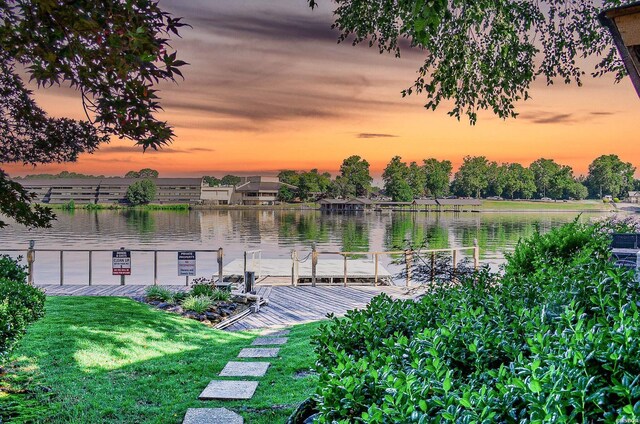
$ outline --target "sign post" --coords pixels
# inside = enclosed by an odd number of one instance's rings
[[[196,251],[177,251],[178,267],[178,276],[186,276],[186,284],[188,287],[189,276],[196,276]]]
[[[125,285],[125,275],[131,275],[131,251],[127,250],[123,247],[119,250],[112,251],[112,275],[120,275],[121,279],[120,284]]]

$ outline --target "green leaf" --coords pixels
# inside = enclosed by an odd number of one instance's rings
[[[444,380],[443,385],[443,389],[446,391],[444,392],[448,392],[451,388],[452,383],[450,378],[448,377]]]
[[[534,393],[539,393],[541,390],[541,386],[539,381],[538,380],[532,379],[529,383],[529,389]]]

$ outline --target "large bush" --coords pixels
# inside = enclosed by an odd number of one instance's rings
[[[25,332],[28,325],[39,318],[44,314],[44,307],[45,295],[41,290],[26,284],[26,271],[17,262],[7,256],[0,256],[0,363],[3,358]]]
[[[612,266],[607,255],[608,236],[602,226],[573,223],[519,243],[505,268],[505,274],[497,281],[486,270],[453,286],[437,289],[417,302],[392,300],[386,296],[376,297],[365,310],[349,312],[344,319],[333,319],[323,326],[314,341],[318,357],[320,422],[367,422],[376,423],[417,422],[613,422],[640,418],[640,343],[639,290],[632,273]]]
[[[155,199],[157,188],[155,182],[150,179],[146,178],[145,179],[139,180],[131,184],[128,188],[125,196],[128,202],[133,206],[147,204],[151,202]]]

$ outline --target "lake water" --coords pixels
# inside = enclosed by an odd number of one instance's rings
[[[37,249],[159,249],[192,250],[225,248],[225,263],[242,258],[244,250],[261,249],[263,258],[290,258],[291,250],[298,249],[300,258],[305,257],[314,241],[319,250],[338,251],[379,251],[405,248],[410,243],[417,248],[425,241],[429,248],[472,246],[475,238],[479,241],[482,262],[496,265],[503,261],[505,252],[511,251],[519,239],[533,233],[537,227],[544,231],[575,219],[578,213],[408,213],[389,212],[354,215],[325,214],[318,211],[243,210],[171,211],[135,211],[131,210],[97,211],[57,211],[58,218],[50,229],[27,230],[15,224],[0,230],[0,249],[27,248],[29,240],[35,240]],[[86,284],[88,276],[87,254],[70,252],[64,256],[64,284]],[[38,283],[59,283],[59,254],[47,252],[37,252],[34,280]],[[134,253],[132,275],[127,278],[127,283],[151,283],[153,276],[153,253]],[[93,284],[118,284],[119,277],[111,276],[111,252],[94,252]],[[159,275],[161,284],[184,283],[184,277],[177,277],[176,252],[159,253]],[[197,276],[210,276],[217,273],[216,254],[201,252],[197,258]],[[587,220],[604,214],[583,213],[580,219]],[[395,267],[389,264],[391,257],[381,257],[381,262],[393,271]]]

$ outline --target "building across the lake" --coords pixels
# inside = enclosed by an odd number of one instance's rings
[[[373,209],[374,202],[367,198],[353,198],[351,199],[323,199],[318,202],[320,205],[322,211],[333,212],[357,212]]]
[[[238,185],[210,187],[202,178],[152,178],[156,186],[156,196],[152,203],[163,204],[181,204],[246,205],[271,205],[277,203],[277,196],[280,188],[284,186],[295,189],[295,186],[279,182],[278,177],[253,176],[255,177],[243,177]],[[59,178],[45,179],[36,178],[17,180],[21,185],[36,195],[35,201],[39,203],[52,204],[65,204],[71,201],[77,204],[127,204],[126,194],[130,185],[139,180],[135,178]]]
[[[630,191],[628,195],[628,202],[638,204],[640,204],[640,191]]]

